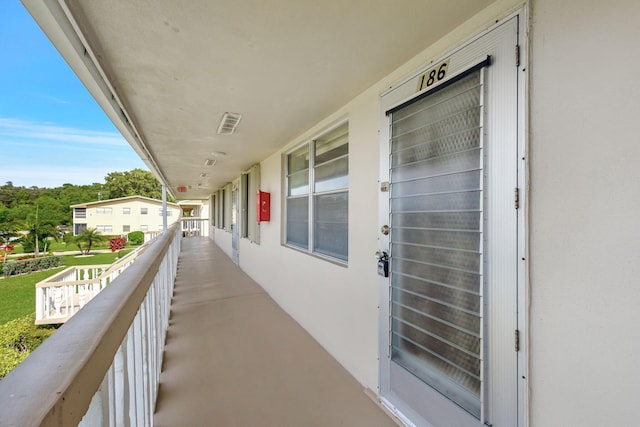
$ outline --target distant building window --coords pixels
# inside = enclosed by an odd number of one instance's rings
[[[144,232],[148,231],[148,225],[141,225],[140,228],[140,230]]]
[[[123,233],[126,233],[130,232],[130,225],[123,225]]]
[[[75,208],[74,210],[74,214],[75,218],[86,218],[86,208]]]
[[[140,210],[140,214],[143,215],[149,214],[148,213],[148,208],[144,207],[146,208],[141,208]]]
[[[74,224],[74,235],[76,235],[80,234],[87,228],[87,224]]]
[[[98,225],[96,228],[97,231],[103,234],[111,234],[113,231],[113,229],[111,225]]]
[[[125,215],[129,215],[131,212],[131,208],[129,207],[125,207],[124,206],[122,214],[123,213]]]
[[[167,210],[167,217],[172,216],[172,211],[168,209]],[[162,216],[163,214],[163,209],[161,208],[159,208],[159,215]]]
[[[101,208],[96,208],[96,214],[112,214],[112,208],[110,207],[105,207]]]

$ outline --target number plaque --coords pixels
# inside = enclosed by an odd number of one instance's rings
[[[441,81],[446,77],[448,69],[449,63],[449,58],[443,62],[428,70],[418,78],[417,88],[416,92],[419,92],[432,86]]]

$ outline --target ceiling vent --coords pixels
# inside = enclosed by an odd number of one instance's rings
[[[217,134],[228,135],[233,134],[242,117],[242,115],[238,113],[232,113],[226,112],[222,117],[221,121],[217,130]]]
[[[206,166],[212,166],[216,164],[217,160],[215,159],[205,159],[204,164]]]

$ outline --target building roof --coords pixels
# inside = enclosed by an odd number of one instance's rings
[[[130,201],[141,201],[156,204],[162,204],[161,200],[160,200],[137,195],[133,196],[129,196],[118,198],[84,203],[72,205],[69,207],[74,208],[82,208],[93,207],[103,205],[107,205],[112,204],[117,202]],[[166,204],[174,207],[179,208],[179,204],[168,202]]]

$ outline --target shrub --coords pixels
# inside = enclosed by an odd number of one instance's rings
[[[34,315],[33,314],[15,319],[0,326],[0,378],[5,376],[20,363],[48,337],[56,330],[52,327],[45,326],[43,327],[34,325]]]
[[[129,233],[127,237],[128,237],[128,241],[133,245],[140,245],[144,243],[144,233],[141,231],[134,231],[130,233]]]
[[[126,244],[126,239],[123,237],[118,237],[110,239],[110,247],[112,252],[115,252],[124,248]]]
[[[75,235],[74,237],[73,233],[65,233],[62,238],[63,242],[66,244],[72,244],[74,241]]]
[[[42,257],[8,262],[3,265],[3,274],[7,277],[14,275],[31,273],[52,268],[59,267],[62,262],[62,256],[49,256],[45,257]]]

